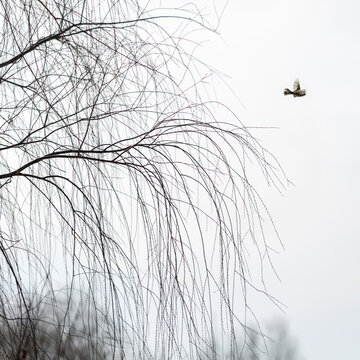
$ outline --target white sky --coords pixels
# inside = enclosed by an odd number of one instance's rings
[[[209,63],[233,77],[229,83],[245,106],[245,110],[229,96],[229,100],[239,112],[241,119],[248,125],[280,128],[259,131],[255,134],[262,139],[265,146],[276,155],[287,175],[296,186],[290,187],[283,198],[277,194],[269,194],[267,201],[287,250],[274,260],[282,282],[272,284],[272,294],[287,305],[287,317],[293,334],[297,336],[302,354],[309,360],[360,359],[360,258],[360,221],[359,217],[360,191],[360,152],[359,148],[360,112],[360,3],[349,0],[338,1],[308,0],[297,1],[281,0],[233,0],[227,6],[219,29],[222,37],[204,45],[202,53],[209,57]],[[284,97],[283,88],[291,86],[297,76],[308,95],[302,98]],[[279,313],[274,308],[266,307],[259,316],[266,320]]]
[[[287,305],[287,317],[293,334],[298,338],[301,352],[307,360],[352,360],[360,359],[360,235],[360,152],[359,148],[360,120],[360,12],[360,3],[353,0],[230,0],[224,12],[220,27],[221,38],[214,37],[202,46],[199,57],[232,77],[229,82],[244,107],[229,93],[218,94],[221,99],[238,113],[241,120],[249,126],[270,127],[255,133],[280,162],[289,178],[296,186],[290,187],[283,198],[273,190],[263,189],[263,193],[287,250],[273,259],[282,283],[269,276],[270,293]],[[265,321],[282,314],[271,304],[253,303],[256,313]],[[284,97],[283,88],[290,88],[297,77],[308,95],[301,98]],[[174,8],[176,1],[167,0]]]

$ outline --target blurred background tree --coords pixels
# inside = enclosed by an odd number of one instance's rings
[[[222,349],[218,349],[216,343],[211,352],[206,355],[201,356],[200,359],[225,359],[248,360],[305,360],[300,354],[296,338],[293,337],[289,329],[289,324],[283,320],[275,319],[268,323],[264,331],[260,331],[257,326],[246,328],[246,335],[238,340],[239,346],[228,350],[225,356],[220,355],[223,351]]]

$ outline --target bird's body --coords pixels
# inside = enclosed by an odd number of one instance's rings
[[[299,79],[295,80],[293,87],[293,91],[292,91],[287,88],[284,91],[284,95],[293,95],[293,97],[301,97],[306,95],[306,91],[305,89],[301,89],[300,86]]]

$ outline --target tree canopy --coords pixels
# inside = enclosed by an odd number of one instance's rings
[[[143,5],[136,1],[64,0],[1,1],[0,20],[1,41],[0,54],[0,249],[2,318],[11,326],[14,319],[25,319],[21,325],[31,330],[36,349],[36,334],[33,316],[34,299],[51,303],[54,313],[65,303],[65,315],[60,321],[63,331],[70,327],[78,303],[83,305],[84,315],[94,328],[85,336],[100,338],[114,358],[129,356],[148,358],[179,356],[193,358],[213,348],[215,334],[219,331],[234,344],[236,326],[247,327],[242,315],[250,310],[246,300],[247,290],[254,289],[247,260],[247,250],[258,254],[258,264],[271,261],[263,227],[265,220],[271,221],[268,211],[251,182],[251,173],[257,168],[268,183],[281,187],[286,180],[275,158],[265,150],[251,132],[225,104],[207,95],[213,70],[196,57],[197,39],[214,30],[194,5],[184,3],[173,9]]]

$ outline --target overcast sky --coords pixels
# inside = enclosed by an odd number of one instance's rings
[[[225,87],[218,89],[219,99],[235,111],[245,125],[259,128],[253,130],[264,146],[276,156],[287,176],[293,183],[282,196],[273,189],[259,189],[272,215],[286,250],[272,258],[281,281],[271,274],[266,278],[270,293],[286,305],[285,316],[274,306],[257,299],[251,305],[261,321],[266,322],[278,316],[284,316],[290,324],[292,334],[298,338],[300,350],[306,360],[360,360],[360,210],[360,88],[360,2],[353,0],[199,0],[196,4],[205,3],[208,7],[205,12],[210,12],[209,4],[227,3],[219,27],[220,37],[207,33],[209,38],[199,50],[198,57],[231,77],[227,80],[236,97]],[[291,88],[296,77],[300,79],[301,86],[307,90],[306,97],[296,98],[282,94],[285,87]],[[159,8],[180,6],[173,0],[158,0]],[[178,27],[172,17],[169,22]]]
[[[307,360],[319,360],[360,359],[360,284],[359,280],[360,270],[360,221],[359,217],[360,185],[360,92],[358,83],[360,79],[360,5],[357,1],[311,0],[294,1],[284,0],[236,0],[229,3],[225,11],[220,28],[222,39],[213,40],[201,50],[210,57],[210,63],[233,77],[229,82],[246,109],[228,97],[246,125],[276,127],[280,128],[259,131],[255,134],[262,139],[264,145],[275,154],[295,187],[289,187],[284,197],[271,193],[266,198],[287,250],[275,259],[275,264],[282,281],[271,283],[272,294],[288,305],[286,310],[292,333],[297,336],[302,353]],[[283,88],[292,86],[296,77],[308,94],[301,99],[283,95]],[[267,319],[279,314],[273,307],[266,307],[260,317]]]

